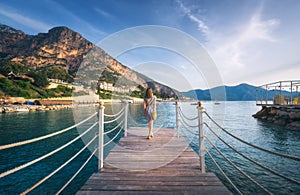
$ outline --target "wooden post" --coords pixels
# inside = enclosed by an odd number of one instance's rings
[[[256,106],[258,103],[258,87],[256,87]]]
[[[125,138],[127,135],[128,121],[128,105],[129,107],[128,101],[125,101],[125,107],[124,122],[124,134]]]
[[[290,85],[291,89],[290,100],[290,104],[293,104],[293,94],[292,96],[293,92],[293,89],[292,91],[293,87],[293,81],[291,81],[291,87]]]
[[[199,136],[199,151],[200,163],[201,173],[205,173],[205,154],[204,141],[203,124],[203,114],[202,116],[203,108],[201,103],[199,100],[198,105],[198,120]]]
[[[266,105],[268,105],[268,85],[266,85]]]
[[[177,136],[179,139],[179,105],[178,101],[175,102],[176,110],[176,126]]]
[[[100,172],[103,167],[103,159],[104,153],[103,155],[104,135],[104,108],[105,110],[104,103],[100,101],[99,108],[99,139],[98,148],[99,146],[98,155],[98,171]]]
[[[280,80],[279,84],[280,82],[279,88],[280,86],[280,97],[282,94],[282,82]],[[281,102],[280,101],[280,103],[281,103]]]

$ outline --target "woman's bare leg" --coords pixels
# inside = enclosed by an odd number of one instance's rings
[[[149,138],[153,137],[153,120],[149,120],[148,123],[149,132],[148,137]]]

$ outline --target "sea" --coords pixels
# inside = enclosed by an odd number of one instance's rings
[[[300,131],[287,129],[273,124],[260,121],[251,116],[261,109],[254,101],[226,101],[222,102],[204,101],[202,107],[220,126],[232,134],[254,145],[279,153],[300,157]],[[63,110],[34,112],[0,114],[0,146],[30,139],[54,133],[71,126],[81,121],[97,111],[97,107],[85,105]],[[0,179],[0,194],[19,194],[28,189],[54,171],[76,154],[85,144],[98,133],[98,124],[93,129],[81,138],[56,153],[29,166],[6,176]],[[7,149],[0,150],[0,174],[20,166],[40,157],[50,153],[78,136],[98,120],[97,115],[85,123],[58,135],[36,142]],[[218,149],[227,158],[241,170],[255,180],[266,189],[275,194],[300,194],[300,185],[279,177],[256,165],[235,152],[214,135],[208,128],[204,126],[204,133]],[[214,124],[204,113],[203,119],[219,137],[239,152],[259,163],[281,174],[294,179],[300,182],[300,165],[298,161],[282,158],[259,150],[245,144],[228,135]],[[56,173],[30,192],[32,194],[54,194],[63,187],[89,157],[99,141],[96,139],[91,145]],[[221,168],[243,194],[266,194],[258,187],[250,180],[238,171],[220,155],[214,147],[206,140],[204,145]],[[186,123],[192,126],[197,125],[197,120],[193,120],[198,114],[197,104],[188,102],[180,102],[180,108],[184,117],[179,124],[179,132],[198,154],[198,138],[192,132],[198,133],[198,128],[190,126],[190,131],[186,131]],[[157,120],[153,123],[157,131],[162,127],[176,128],[176,111],[174,102],[157,102]],[[98,158],[94,155],[83,169],[67,187],[60,194],[75,194],[92,174],[98,171]],[[143,115],[142,104],[129,104],[128,115],[128,126],[147,126],[147,122]],[[216,167],[210,157],[206,153],[205,158],[207,172],[214,172],[232,193],[236,194],[233,188]],[[104,112],[111,115],[117,113],[123,106],[119,104],[106,104]],[[120,133],[114,142],[104,149],[105,157],[109,151],[124,134]],[[118,122],[105,125],[105,131],[112,129]],[[105,137],[106,142],[115,137],[114,133]]]

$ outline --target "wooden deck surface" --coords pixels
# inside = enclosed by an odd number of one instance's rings
[[[135,127],[128,130],[128,136],[121,139],[118,145],[113,148],[107,157],[104,162],[104,168],[98,173],[94,173],[89,179],[81,188],[77,193],[78,195],[87,194],[232,194],[213,173],[200,174],[200,169],[199,158],[195,152],[190,148],[183,138],[177,136],[175,130],[168,128],[160,128],[154,134],[154,138],[150,140],[146,139],[148,129],[139,127]]]

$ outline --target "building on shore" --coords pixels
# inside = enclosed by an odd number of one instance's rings
[[[103,90],[106,90],[114,92],[125,93],[129,93],[135,90],[138,90],[136,86],[114,86],[113,83],[105,82],[106,81],[102,81],[98,83],[99,88]]]

